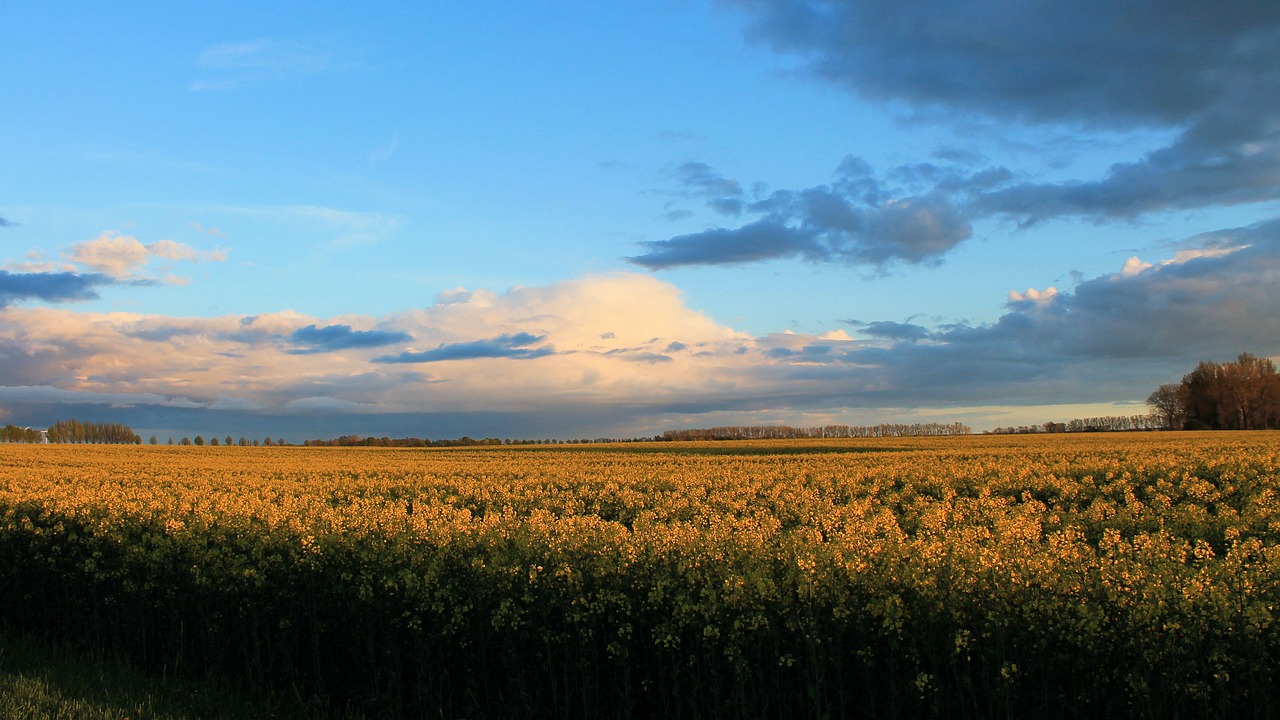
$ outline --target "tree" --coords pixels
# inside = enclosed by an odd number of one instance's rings
[[[1184,377],[1180,389],[1188,424],[1197,423],[1216,429],[1259,429],[1280,428],[1280,377],[1272,360],[1243,353],[1233,362],[1221,363],[1204,361]]]
[[[1147,398],[1147,404],[1152,408],[1152,412],[1158,417],[1165,428],[1176,429],[1183,427],[1186,417],[1186,409],[1184,403],[1183,385],[1176,383],[1163,384]]]
[[[157,445],[158,443],[158,438],[154,435],[152,435],[149,439],[149,444],[152,445]]]
[[[224,444],[227,446],[232,446],[233,444],[233,440],[231,435],[227,435],[225,439]]]
[[[206,443],[202,435],[197,435],[194,439],[194,444],[197,446],[202,446]]]

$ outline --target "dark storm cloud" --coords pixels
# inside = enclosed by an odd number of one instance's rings
[[[381,331],[377,330],[363,331],[354,330],[348,325],[338,324],[320,327],[313,324],[296,330],[289,336],[289,340],[300,347],[288,351],[292,354],[311,354],[343,350],[371,348],[412,341],[412,336],[400,331]]]
[[[99,297],[96,291],[97,287],[115,283],[110,277],[98,273],[82,274],[69,272],[11,273],[0,269],[0,308],[26,300],[39,300],[49,302],[60,302],[94,300]]]
[[[1087,129],[1167,128],[1181,133],[1171,144],[1137,160],[1115,165],[1100,181],[1016,185],[979,202],[980,211],[1007,213],[1026,223],[1060,215],[1131,217],[1155,210],[1253,202],[1280,198],[1280,126],[1273,120],[1280,111],[1280,4],[1272,2],[1203,3],[1192,0],[1096,1],[1072,3],[999,3],[940,0],[904,4],[888,0],[841,2],[743,0],[756,16],[753,34],[779,51],[799,54],[814,74],[872,99],[899,101],[923,110],[942,109],[1002,119],[1074,125]]]
[[[442,344],[436,348],[425,351],[407,351],[394,355],[377,357],[372,361],[378,363],[417,363],[490,358],[530,359],[551,355],[556,351],[550,346],[535,346],[546,338],[522,332],[514,334],[503,334],[490,339],[450,344]]]
[[[1087,1],[1070,3],[1019,3],[942,0],[903,3],[892,0],[738,0],[754,17],[751,35],[781,52],[798,56],[810,73],[868,98],[906,103],[921,108],[941,107],[1004,119],[1128,127],[1181,125],[1209,110],[1259,102],[1274,106],[1276,99],[1256,96],[1259,91],[1273,91],[1280,60],[1280,4],[1245,1],[1206,3],[1195,0]]]
[[[699,192],[709,207],[724,215],[761,215],[736,229],[717,228],[642,244],[646,251],[630,260],[651,269],[691,264],[732,264],[782,258],[883,267],[890,262],[933,263],[970,236],[969,221],[999,215],[1025,226],[1055,218],[1131,219],[1153,212],[1280,200],[1280,64],[1280,2],[1203,3],[1193,0],[1091,1],[1074,3],[1004,3],[940,0],[904,4],[893,0],[737,0],[753,17],[751,36],[780,52],[798,57],[808,73],[873,101],[891,102],[937,120],[957,120],[966,116],[1080,130],[1167,130],[1174,136],[1167,146],[1115,164],[1099,178],[1047,183],[1019,179],[1002,167],[964,176],[930,164],[897,168],[880,180],[845,163],[838,183],[796,191],[779,191],[764,200],[746,198],[738,186],[702,163],[685,163],[678,178],[687,192]],[[933,153],[935,159],[971,165],[983,159],[973,152],[944,150]]]

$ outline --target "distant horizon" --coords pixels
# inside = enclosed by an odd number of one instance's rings
[[[1280,9],[1280,3],[1177,4],[1133,0],[1098,5],[943,2],[730,0],[654,5],[484,3],[327,5],[235,3],[210,11],[133,2],[63,12],[28,0],[6,4],[0,74],[10,98],[0,153],[10,171],[0,178],[0,423],[32,425],[67,417],[121,421],[148,435],[236,434],[304,439],[355,433],[372,436],[637,437],[679,427],[961,422],[978,430],[1134,412],[1159,385],[1177,381],[1201,360],[1226,361],[1243,351],[1280,361]]]

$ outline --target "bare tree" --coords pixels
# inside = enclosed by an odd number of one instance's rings
[[[1186,416],[1186,410],[1183,399],[1183,385],[1176,383],[1163,384],[1147,398],[1147,404],[1152,408],[1152,412],[1159,417],[1163,427],[1171,429],[1178,429],[1183,426]]]

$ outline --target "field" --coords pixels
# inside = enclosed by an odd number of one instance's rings
[[[1280,710],[1280,434],[1218,432],[442,449],[0,446],[0,625],[123,655],[152,674],[217,675],[295,698],[300,705],[377,717],[1176,717],[1276,717]]]

